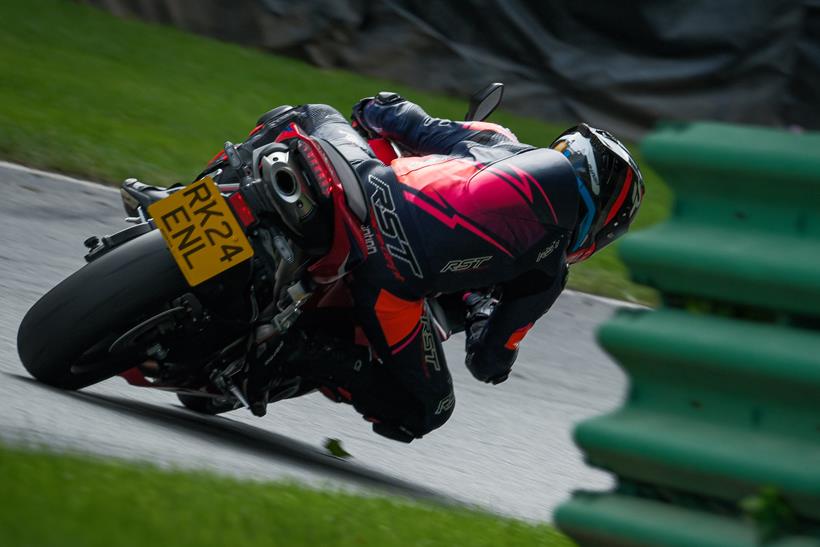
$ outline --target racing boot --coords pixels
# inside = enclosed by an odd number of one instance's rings
[[[328,336],[313,334],[309,337],[302,332],[281,350],[281,369],[284,376],[301,378],[305,389],[309,386],[313,389],[318,389],[325,395],[338,402],[350,402],[349,392],[345,387],[355,382],[356,378],[370,366],[370,352],[366,347]]]
[[[373,359],[369,349],[349,342],[330,339],[312,339],[305,350],[291,359],[289,366],[298,371],[305,380],[316,386],[321,393],[334,402],[351,404],[367,421],[372,423],[374,432],[391,439],[406,443],[421,437],[401,425],[403,421],[403,409],[412,408],[413,402],[409,394],[398,385],[380,361]],[[390,393],[389,404],[385,405],[384,393]]]
[[[267,404],[283,399],[297,397],[319,388],[326,383],[336,386],[349,383],[350,375],[361,369],[364,360],[369,359],[369,351],[336,339],[318,336],[309,337],[303,333],[299,333],[266,350],[249,365],[244,392],[252,412],[258,416],[265,416]]]
[[[300,376],[288,373],[285,369],[283,361],[290,352],[287,348],[290,344],[285,340],[284,342],[263,348],[256,358],[248,363],[248,370],[244,383],[243,390],[251,411],[256,416],[261,417],[266,414],[267,404],[306,393],[312,389],[302,390],[303,381]]]

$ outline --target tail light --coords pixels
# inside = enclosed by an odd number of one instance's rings
[[[325,159],[319,155],[321,154],[312,143],[308,144],[305,140],[299,140],[297,145],[300,153],[307,163],[311,172],[315,177],[321,192],[326,198],[330,193],[330,189],[334,181],[333,175],[330,170]]]
[[[307,166],[316,180],[320,191],[325,198],[331,195],[331,189],[335,184],[337,180],[334,171],[329,167],[329,162],[315,142],[303,132],[297,124],[291,123],[288,128],[277,136],[276,142],[282,142],[292,139],[298,139],[297,146],[300,154],[307,164]]]
[[[245,229],[258,222],[253,212],[245,199],[240,192],[236,192],[227,199],[236,216]]]

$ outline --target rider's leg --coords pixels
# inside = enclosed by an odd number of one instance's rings
[[[452,382],[440,341],[423,302],[401,299],[384,289],[375,288],[361,277],[354,284],[353,290],[358,319],[379,359],[371,362],[368,369],[349,385],[354,407],[374,424],[374,432],[406,442],[420,437],[444,424],[452,413],[455,403]]]
[[[452,383],[438,336],[421,302],[417,304],[388,296],[381,290],[375,298],[370,295],[372,285],[367,284],[357,294],[357,316],[372,347],[354,344],[355,336],[340,336],[341,330],[315,330],[300,343],[293,344],[287,359],[288,376],[298,376],[336,402],[348,402],[372,424],[374,431],[392,439],[409,442],[443,425],[452,413],[455,401]]]

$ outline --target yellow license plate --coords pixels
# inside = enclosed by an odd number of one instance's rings
[[[206,177],[149,206],[148,212],[161,232],[176,262],[190,286],[196,286],[253,256],[253,250],[246,236],[215,183],[210,177]]]

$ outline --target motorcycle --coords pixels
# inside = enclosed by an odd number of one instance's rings
[[[26,314],[18,330],[17,347],[23,365],[36,380],[64,389],[77,390],[118,375],[132,385],[175,392],[183,405],[199,413],[216,414],[244,407],[263,414],[249,402],[248,389],[263,392],[266,403],[303,395],[319,387],[305,381],[300,371],[280,371],[265,378],[265,385],[254,385],[253,370],[276,365],[290,353],[325,338],[321,334],[338,328],[339,314],[325,312],[351,309],[352,303],[344,282],[349,245],[345,231],[361,234],[367,211],[363,188],[353,169],[330,143],[305,135],[293,120],[293,108],[280,106],[264,115],[256,127],[276,128],[275,141],[252,149],[226,142],[215,168],[203,172],[189,185],[162,190],[129,178],[120,189],[131,226],[114,234],[86,239],[86,265],[45,294]],[[438,335],[443,339],[463,328],[464,306],[459,295],[435,295],[425,301]],[[466,120],[484,121],[501,102],[503,84],[492,84],[472,96]],[[403,153],[396,144],[382,139],[370,139],[371,149],[386,165]],[[320,189],[326,203],[313,198],[307,187]]]

